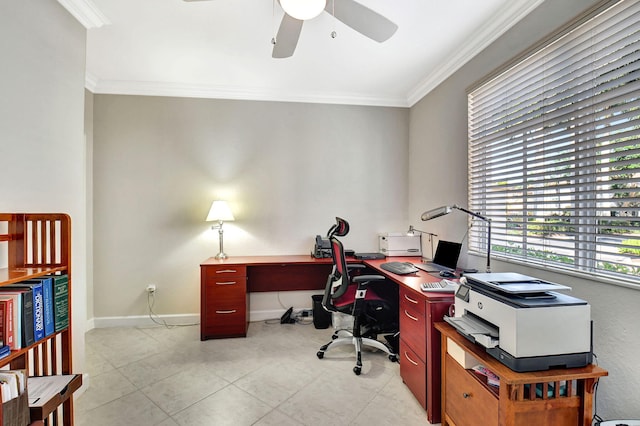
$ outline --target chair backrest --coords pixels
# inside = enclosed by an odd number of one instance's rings
[[[347,290],[350,284],[351,284],[346,261],[343,245],[335,236],[330,239],[331,245],[331,249],[334,266],[332,277],[333,284],[332,285],[334,289],[332,297],[334,299],[341,297]]]
[[[334,266],[331,273],[328,278],[322,303],[326,308],[331,310],[333,304],[333,300],[342,296],[348,289],[350,282],[343,245],[336,237],[339,236],[345,236],[349,231],[349,225],[347,221],[336,216],[336,223],[330,229],[327,234],[330,241],[331,252]]]
[[[347,221],[339,217],[336,217],[336,223],[330,229],[327,234],[327,238],[331,238],[335,236],[341,237],[347,235],[349,231],[349,225]]]

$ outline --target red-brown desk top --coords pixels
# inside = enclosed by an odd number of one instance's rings
[[[387,258],[371,260],[360,260],[353,258],[348,258],[348,263],[361,263],[368,266],[373,269],[378,273],[403,286],[423,295],[429,300],[440,300],[453,297],[451,293],[428,292],[422,292],[419,285],[424,282],[437,281],[441,279],[439,276],[420,270],[416,273],[404,275],[399,275],[382,269],[380,265],[391,261],[398,262],[406,262],[417,263],[421,262],[420,257],[387,257]],[[204,261],[200,266],[213,265],[280,265],[284,266],[289,265],[328,265],[332,264],[332,258],[315,258],[310,255],[274,255],[272,256],[232,256],[223,260],[212,257]]]
[[[272,256],[232,256],[226,259],[217,259],[213,257],[207,259],[200,265],[274,265],[297,264],[332,264],[332,258],[315,258],[310,255],[274,255]]]
[[[403,275],[399,275],[382,269],[380,265],[387,262],[408,262],[416,264],[421,262],[421,257],[387,257],[386,259],[366,260],[362,262],[382,275],[390,279],[403,287],[408,288],[426,297],[428,301],[435,300],[452,299],[453,293],[433,292],[424,292],[420,289],[420,285],[424,282],[431,282],[440,281],[442,278],[436,274],[431,274],[420,269],[416,273]]]

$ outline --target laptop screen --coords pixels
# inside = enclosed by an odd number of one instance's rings
[[[433,261],[433,263],[447,267],[452,269],[456,269],[462,245],[461,243],[452,242],[440,240],[437,246]]]

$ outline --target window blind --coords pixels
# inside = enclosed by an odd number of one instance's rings
[[[492,219],[491,252],[495,255],[556,268],[566,268],[597,275],[634,280],[636,284],[640,275],[640,1],[619,1],[549,42],[544,46],[497,76],[468,93],[469,209],[482,213]],[[474,225],[468,238],[471,252],[486,253],[488,243],[484,224]]]

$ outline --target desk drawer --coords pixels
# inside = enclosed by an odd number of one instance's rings
[[[402,288],[400,290],[399,317],[401,337],[421,361],[426,362],[426,319],[425,315],[426,305],[426,299]]]
[[[207,280],[212,280],[223,281],[235,278],[236,277],[241,277],[246,278],[247,275],[246,270],[246,266],[242,265],[228,265],[230,266],[222,265],[217,266],[208,266],[204,267],[205,276]]]
[[[426,365],[406,343],[402,337],[402,332],[401,334],[399,350],[400,373],[403,381],[411,391],[423,408],[427,409],[426,370]]]
[[[244,300],[246,296],[246,277],[227,277],[229,278],[216,277],[220,279],[207,279],[205,282],[206,303],[217,303],[232,300]]]
[[[488,426],[498,424],[498,410],[499,404],[498,399],[475,378],[471,376],[471,373],[464,369],[448,354],[444,361],[446,365],[445,398],[445,411],[457,426],[474,425],[478,424],[478,419],[483,419],[484,424]]]
[[[201,333],[203,338],[212,338],[231,337],[246,336],[248,325],[246,311],[243,305],[243,309],[212,309],[208,311],[204,319],[205,321],[202,325]]]

